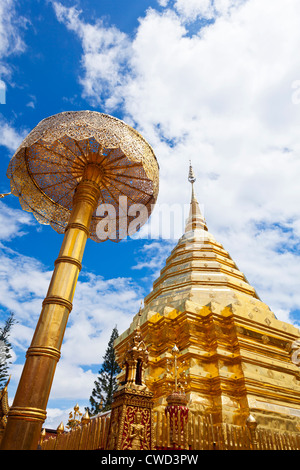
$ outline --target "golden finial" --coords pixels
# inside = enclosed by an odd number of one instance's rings
[[[83,416],[81,420],[81,423],[84,424],[88,424],[90,421],[90,417],[88,411],[86,411],[86,412]]]
[[[246,421],[246,424],[249,430],[251,437],[252,444],[252,448],[255,450],[257,447],[256,431],[257,425],[258,424],[255,418],[250,414],[249,415]]]
[[[186,384],[186,368],[185,361],[179,359],[180,354],[180,350],[178,348],[176,344],[175,344],[171,351],[171,353],[174,358],[174,362],[168,359],[167,360],[167,365],[166,369],[168,374],[169,372],[174,379],[175,385],[173,392],[183,394],[182,390],[183,390]]]
[[[141,303],[140,308],[138,312],[138,317],[137,326],[139,329],[140,325],[140,320],[142,313],[143,306],[143,302],[141,300]]]
[[[64,431],[64,426],[62,421],[59,426],[57,428],[57,434],[62,434]]]
[[[174,366],[175,384],[175,392],[177,392],[177,379],[178,381],[177,372],[177,357],[179,353],[179,349],[177,348],[176,343],[172,349],[172,354],[174,357]]]
[[[74,413],[71,411],[69,414],[69,420],[67,424],[67,428],[69,429],[73,429],[75,427],[80,424],[80,419],[79,419],[82,414],[79,410],[79,406],[80,405],[76,404],[73,409],[74,409]]]
[[[192,185],[192,201],[196,199],[195,197],[194,188],[194,184],[196,180],[196,178],[192,167],[191,160],[190,162],[189,171],[188,180]]]
[[[190,161],[188,180],[192,184],[192,189],[189,218],[188,217],[185,229],[185,233],[192,231],[196,229],[203,229],[207,231],[207,228],[205,220],[201,213],[200,209],[199,204],[195,195],[194,186],[195,181],[196,183],[196,178]]]
[[[40,436],[40,443],[39,441],[40,446],[42,445],[44,440],[46,436],[46,430],[47,429],[43,428]]]
[[[249,414],[249,415],[246,421],[247,426],[250,427],[256,428],[257,424],[257,422],[253,416],[254,415]]]
[[[191,164],[191,160],[190,159],[189,173],[188,177],[188,181],[193,184],[196,180],[196,177],[195,177],[193,169]]]

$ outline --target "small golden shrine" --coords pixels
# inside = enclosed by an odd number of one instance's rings
[[[194,184],[196,180],[191,166],[188,179],[192,185],[190,212],[184,233],[171,253],[157,280],[153,283],[153,290],[144,298],[144,306],[126,331],[121,334],[115,343],[116,355],[120,363],[134,336],[138,322],[149,356],[144,375],[145,381],[153,395],[155,412],[164,412],[169,392],[170,378],[166,373],[175,343],[180,351],[179,360],[185,362],[185,395],[190,414],[196,412],[211,420],[212,424],[245,426],[250,415],[260,428],[275,429],[284,432],[300,432],[300,376],[299,372],[300,330],[294,326],[279,320],[270,309],[260,298],[228,253],[209,231],[195,195]],[[125,372],[123,371],[119,378],[122,383]]]
[[[148,388],[144,382],[144,371],[148,361],[148,351],[142,337],[139,321],[140,319],[140,311],[138,317],[138,322],[135,328],[127,349],[123,357],[122,367],[124,368],[125,377],[114,396],[114,400],[112,406],[107,446],[107,450],[148,450],[152,449],[153,433],[152,409],[153,407],[153,394]]]

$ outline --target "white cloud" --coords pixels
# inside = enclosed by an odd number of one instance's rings
[[[159,277],[160,271],[164,266],[167,258],[174,247],[176,243],[172,240],[168,240],[166,241],[152,241],[144,244],[138,254],[138,260],[136,264],[132,266],[132,270],[140,270],[144,268],[150,269],[152,272],[151,278],[153,280]]]
[[[19,33],[19,29],[21,25],[21,20],[23,19],[17,17],[15,9],[16,4],[16,0],[0,0],[0,57],[4,57],[17,52],[24,52],[25,45]]]
[[[10,80],[12,71],[10,66],[5,59],[12,55],[22,53],[25,51],[26,47],[21,35],[21,30],[27,25],[27,19],[17,14],[16,10],[17,0],[0,0],[0,83],[0,88],[6,90],[6,82]],[[15,151],[25,136],[28,131],[19,131],[14,127],[12,123],[8,122],[4,117],[0,115],[0,145],[6,147],[11,151]],[[3,90],[0,101],[0,105],[4,105],[6,101],[5,96],[3,101]]]
[[[41,307],[42,301],[46,294],[51,274],[50,272],[46,271],[41,263],[33,258],[22,255],[2,245],[0,253],[0,289],[1,307],[14,312],[18,321],[24,323],[32,328],[35,326]],[[28,281],[30,278],[30,284]]]
[[[0,104],[2,105],[6,103],[6,83],[2,80],[0,78]]]
[[[86,407],[88,404],[88,400],[91,394],[97,375],[90,370],[85,371],[76,364],[71,364],[63,360],[58,363],[50,397],[50,400],[65,399],[72,399],[76,402],[77,400],[86,399]]]
[[[11,73],[11,69],[9,65],[2,60],[11,55],[24,52],[26,47],[20,32],[23,27],[27,24],[27,20],[16,13],[16,7],[17,3],[16,0],[0,0],[0,76],[8,78]]]
[[[187,0],[175,0],[175,8],[184,20],[190,21],[194,21],[199,18],[206,19],[212,19],[222,15],[222,16],[230,14],[232,10],[236,9],[247,0]]]
[[[82,365],[87,365],[100,363],[104,354],[113,328],[116,325],[120,333],[127,328],[133,317],[137,313],[142,297],[141,289],[129,278],[104,279],[100,276],[82,273],[81,277],[78,283],[74,299],[74,307],[70,317],[69,326],[66,332],[62,349],[62,353],[65,360],[69,363],[78,363]],[[76,354],[73,353],[76,348]]]
[[[70,317],[64,340],[64,358],[68,363],[85,365],[95,363],[104,355],[112,330],[116,324],[121,331],[127,327],[133,316],[137,313],[142,297],[141,289],[129,278],[118,278],[106,280],[99,276],[81,273],[76,289],[72,313]],[[0,295],[2,308],[13,311],[19,321],[31,328],[35,327],[49,284],[52,272],[47,270],[40,262],[33,258],[27,257],[2,246],[0,257]],[[16,336],[20,342],[20,327],[17,327]],[[28,340],[27,332],[23,339]]]
[[[276,227],[271,225],[267,225],[262,228],[258,228],[252,224],[248,224],[244,230],[236,231],[231,231],[220,235],[218,241],[223,243],[223,237],[226,242],[226,248],[237,263],[240,270],[244,272],[249,282],[256,287],[257,292],[260,297],[270,308],[280,320],[300,325],[300,318],[296,319],[290,316],[291,311],[299,308],[300,303],[299,284],[298,280],[300,275],[300,266],[297,261],[299,255],[295,255],[292,250],[299,251],[299,238],[294,236],[292,231],[288,231],[288,227]]]
[[[28,130],[20,130],[15,128],[13,124],[7,121],[4,117],[0,115],[0,145],[6,147],[9,151],[14,152],[28,133]]]
[[[92,25],[80,20],[80,12],[74,7],[68,8],[57,2],[53,2],[53,6],[57,17],[59,21],[64,23],[69,30],[75,32],[82,41],[83,54],[82,59],[82,67],[85,73],[80,80],[84,89],[84,96],[92,98],[95,104],[101,103],[103,99],[109,102],[113,98],[111,106],[116,106],[120,98],[117,92],[118,88],[123,85],[124,76],[126,76],[126,68],[131,45],[126,35],[120,31],[115,27],[106,27],[100,19]]]
[[[30,100],[26,105],[26,106],[30,108],[35,109],[36,105],[36,100],[37,102],[36,96],[32,95],[29,96]]]
[[[69,413],[74,410],[67,408],[69,409],[53,408],[49,407],[48,409],[47,407],[47,417],[45,423],[43,424],[43,428],[53,429],[57,429],[58,425],[62,422],[66,427],[66,424],[69,420]]]
[[[169,1],[170,0],[157,0],[159,5],[163,7],[166,7],[168,5]]]
[[[8,206],[4,203],[0,201],[0,240],[10,240],[15,237],[21,236],[25,234],[27,228],[35,224],[31,216],[27,213],[21,210],[13,209]]]

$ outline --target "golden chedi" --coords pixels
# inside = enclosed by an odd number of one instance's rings
[[[189,180],[192,185],[192,195],[189,215],[184,233],[171,253],[153,286],[153,290],[146,296],[141,314],[140,326],[149,354],[145,375],[146,383],[154,395],[154,410],[164,410],[171,383],[170,378],[166,372],[168,361],[172,356],[172,349],[175,343],[180,352],[177,360],[185,364],[185,391],[190,412],[194,410],[206,415],[216,423],[226,423],[244,426],[250,414],[260,426],[283,431],[299,432],[300,420],[300,377],[299,373],[300,331],[294,326],[279,320],[258,295],[223,247],[208,230],[194,192],[195,177],[190,166]],[[122,358],[131,339],[139,317],[135,316],[131,325],[116,341],[115,346],[117,357]]]

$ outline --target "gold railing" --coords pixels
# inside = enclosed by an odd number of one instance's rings
[[[41,443],[42,450],[90,450],[105,449],[107,437],[110,418],[101,416],[90,420],[90,422],[86,424],[81,424],[77,426],[71,431],[67,432],[58,433],[55,437],[51,437]]]
[[[300,433],[295,433],[281,432],[257,427],[253,433],[248,426],[238,426],[226,424],[212,424],[211,420],[206,416],[204,417],[196,413],[189,413],[189,418],[187,424],[181,423],[178,419],[178,428],[170,432],[172,425],[161,412],[157,417],[156,434],[156,449],[168,449],[172,448],[177,449],[204,450],[300,450]],[[173,436],[173,439],[169,438]]]
[[[172,423],[163,412],[156,412],[154,416],[154,440],[153,449],[220,450],[300,450],[300,433],[291,433],[265,429],[258,427],[252,434],[247,426],[237,426],[226,424],[213,424],[209,418],[197,413],[189,413],[189,417],[186,423],[180,420],[176,421],[174,416]],[[60,433],[55,436],[43,441],[41,445],[42,450],[90,450],[105,449],[109,425],[109,417],[105,416],[90,419],[89,424],[81,424],[71,431]]]

